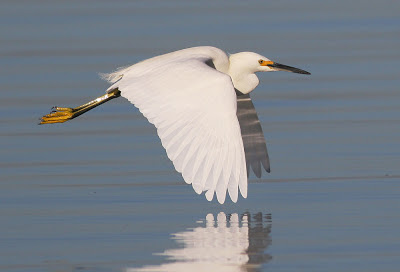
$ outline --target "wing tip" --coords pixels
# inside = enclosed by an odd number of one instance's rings
[[[238,186],[236,185],[235,187],[235,185],[231,187],[228,186],[228,191],[230,198],[231,199],[233,203],[237,203],[238,199]]]
[[[199,195],[203,192],[202,187],[195,183],[192,183],[192,186],[195,192]]]
[[[226,190],[222,191],[224,192],[220,191],[222,192],[217,191],[216,196],[217,194],[217,199],[220,204],[224,204],[226,197]]]
[[[263,167],[267,173],[270,173],[271,172],[269,158],[267,154],[267,156],[264,160],[260,161],[262,162]]]
[[[214,190],[208,190],[205,194],[205,196],[208,201],[212,201],[214,194]]]
[[[247,192],[247,186],[246,188],[240,187],[240,192],[243,198],[247,198],[248,193]]]

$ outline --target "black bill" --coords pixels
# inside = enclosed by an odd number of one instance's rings
[[[287,71],[300,74],[305,74],[310,75],[310,73],[304,70],[297,68],[289,66],[274,62],[273,64],[268,64],[269,67],[284,71]]]

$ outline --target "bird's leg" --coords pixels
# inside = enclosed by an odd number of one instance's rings
[[[116,98],[120,96],[120,91],[116,88],[102,96],[99,97],[87,103],[75,108],[57,107],[53,107],[51,113],[43,116],[40,120],[40,124],[62,123],[75,118],[80,115],[106,102],[112,99]]]

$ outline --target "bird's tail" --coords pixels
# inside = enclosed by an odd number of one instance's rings
[[[126,71],[129,67],[121,67],[116,70],[116,71],[109,73],[99,73],[99,75],[101,78],[102,79],[109,82],[110,83],[114,83],[121,79]]]

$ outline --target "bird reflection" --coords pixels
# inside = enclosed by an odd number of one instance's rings
[[[140,271],[174,271],[178,272],[183,271],[187,272],[206,271],[254,272],[258,271],[262,264],[268,262],[272,257],[265,252],[271,242],[270,234],[271,230],[271,214],[264,215],[260,212],[255,214],[246,213],[239,215],[235,213],[226,215],[220,211],[215,220],[213,214],[208,214],[204,221],[198,222],[201,226],[185,231],[172,234],[172,239],[176,241],[181,247],[176,249],[168,249],[159,255],[166,256],[167,262],[161,265],[127,269],[127,272]]]

